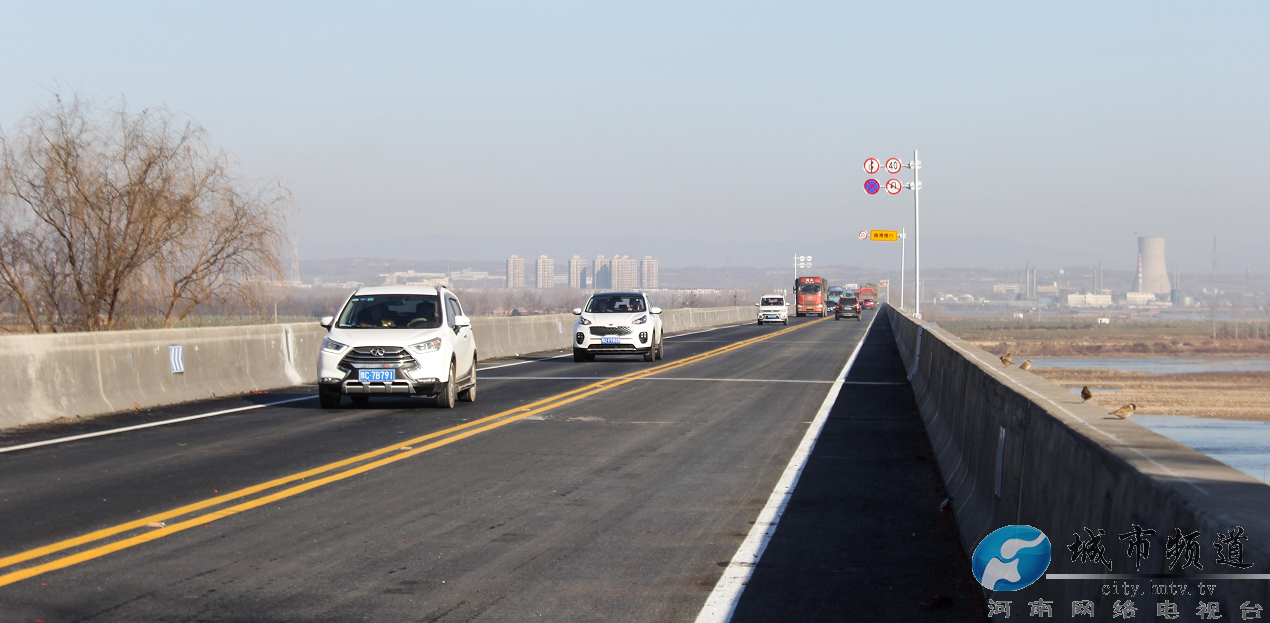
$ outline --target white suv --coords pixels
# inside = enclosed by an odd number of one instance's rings
[[[788,305],[783,295],[779,294],[768,294],[762,296],[759,303],[755,304],[758,309],[757,320],[758,324],[771,323],[779,323],[788,324]]]
[[[593,294],[583,308],[574,308],[573,313],[579,317],[574,326],[574,362],[593,361],[597,354],[641,354],[646,362],[663,358],[664,350],[661,314],[661,308],[649,307],[645,294],[630,292],[606,292]]]
[[[473,402],[476,395],[476,346],[470,323],[454,293],[443,287],[385,286],[359,289],[347,300],[338,316],[322,318],[321,325],[329,329],[318,357],[319,396],[321,408],[338,408],[342,395],[349,395],[354,404],[364,404],[372,395],[433,396],[438,407],[451,408],[458,401]]]

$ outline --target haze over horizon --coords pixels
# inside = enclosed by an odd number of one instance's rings
[[[827,265],[898,266],[895,244],[857,242],[857,230],[912,228],[912,196],[865,195],[865,157],[911,159],[914,147],[922,149],[923,267],[1105,266],[1123,270],[1135,266],[1137,234],[1166,237],[1169,268],[1210,273],[1212,238],[1219,239],[1219,271],[1264,273],[1270,265],[1268,192],[1254,180],[1267,166],[1267,38],[1262,35],[1270,7],[1256,2],[1204,5],[1142,3],[1037,5],[1002,3],[889,5],[710,3],[375,4],[352,11],[338,4],[92,5],[41,2],[9,4],[11,31],[0,44],[11,72],[0,88],[0,128],[6,129],[59,90],[97,99],[124,97],[133,109],[164,105],[197,121],[255,177],[287,180],[301,210],[290,221],[303,259],[383,254],[410,259],[499,259],[507,256],[650,254],[669,265],[784,266],[793,253],[811,254]]]

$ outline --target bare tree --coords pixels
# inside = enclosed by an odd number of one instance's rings
[[[224,154],[209,149],[204,129],[161,109],[129,113],[125,104],[98,107],[76,97],[64,101],[59,95],[52,105],[38,109],[19,123],[11,133],[0,135],[0,289],[17,301],[34,331],[117,329],[128,315],[145,315],[156,309],[170,328],[198,305],[213,298],[249,291],[248,284],[281,278],[285,215],[291,197],[282,187],[257,189],[231,174]]]

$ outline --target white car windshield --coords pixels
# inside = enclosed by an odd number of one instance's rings
[[[589,313],[637,313],[647,311],[643,296],[638,294],[620,293],[594,295],[587,305],[585,311]]]
[[[368,328],[407,328],[416,329],[437,328],[441,326],[441,317],[439,299],[438,295],[404,294],[354,296],[339,315],[336,327],[343,329]]]
[[[785,305],[784,299],[779,298],[764,298],[760,301],[762,306],[780,306]]]

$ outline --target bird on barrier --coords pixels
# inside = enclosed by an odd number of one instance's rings
[[[1011,352],[1007,352],[1007,354],[1000,359],[1004,366],[1009,366],[1011,362],[1011,358],[1012,354]]]
[[[1083,386],[1080,395],[1083,399],[1082,402],[1087,402],[1092,399],[1093,395],[1088,386]]]
[[[1116,410],[1109,413],[1110,415],[1114,415],[1122,419],[1128,419],[1136,410],[1136,404],[1130,403],[1123,406]]]
[[[1024,371],[1026,371],[1030,370],[1032,364],[1031,360],[1027,360],[1022,364],[1020,365],[1020,369]]]

